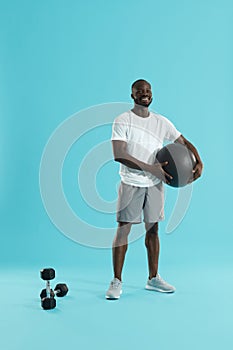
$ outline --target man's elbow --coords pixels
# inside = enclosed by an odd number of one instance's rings
[[[186,141],[188,141],[183,137],[185,136],[181,135],[173,142],[175,143],[179,143],[185,145],[186,145]]]
[[[120,162],[125,159],[126,159],[126,153],[121,151],[117,151],[119,152],[114,152],[114,161],[119,162]]]
[[[124,159],[124,158],[119,156],[115,156],[114,159],[114,161],[119,162],[121,163]]]

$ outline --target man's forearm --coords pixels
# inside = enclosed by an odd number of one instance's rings
[[[150,165],[139,160],[135,158],[127,153],[125,153],[120,155],[116,157],[115,156],[115,161],[117,161],[131,168],[144,171],[149,171],[150,167]]]
[[[185,142],[185,143],[188,148],[192,151],[198,163],[202,164],[202,162],[199,155],[197,150],[193,145],[193,144],[188,141]]]
[[[177,142],[183,144],[189,149],[192,151],[198,163],[202,164],[202,162],[197,150],[192,143],[187,140],[182,134],[175,142]]]

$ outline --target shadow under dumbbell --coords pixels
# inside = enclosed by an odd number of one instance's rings
[[[38,308],[38,300],[39,299],[35,298],[31,300],[31,303],[25,303],[22,305],[21,303],[20,306],[21,308],[23,305],[23,308],[28,309],[34,310],[39,312],[41,311],[45,312],[44,311],[56,312],[59,313],[63,311],[58,307],[57,307],[53,309],[47,310],[42,309],[44,308]],[[17,308],[17,305],[16,306]]]

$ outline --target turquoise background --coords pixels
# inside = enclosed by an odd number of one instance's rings
[[[1,178],[0,182],[1,232],[1,253],[0,257],[2,280],[6,289],[3,294],[0,318],[3,330],[2,347],[8,350],[19,349],[40,348],[46,344],[60,349],[67,345],[90,349],[127,348],[187,349],[231,347],[233,343],[231,332],[232,294],[232,208],[233,186],[228,181],[232,172],[232,149],[230,141],[233,123],[232,91],[233,87],[233,2],[228,0],[126,1],[52,1],[22,1],[0,1],[0,122]],[[42,204],[39,186],[39,167],[44,147],[54,130],[71,115],[90,106],[112,102],[130,102],[130,84],[139,77],[151,81],[154,96],[151,108],[168,117],[176,126],[198,149],[204,163],[204,176],[195,183],[190,207],[180,226],[170,235],[165,234],[165,221],[160,225],[161,251],[161,274],[178,288],[173,296],[146,293],[143,289],[147,276],[146,254],[142,238],[129,246],[124,273],[125,290],[121,300],[116,303],[107,303],[103,296],[112,276],[111,263],[111,250],[86,247],[69,240],[52,224]],[[43,283],[39,278],[39,270],[47,266],[55,266],[59,277],[69,284],[70,292],[66,299],[59,301],[58,309],[48,312],[41,311],[38,296]],[[115,184],[118,180],[118,164],[112,163],[102,171],[102,177],[111,176],[108,186],[98,177],[98,190],[107,201],[116,198]],[[65,169],[64,182],[72,199],[72,180],[75,154],[74,149]],[[171,212],[176,192],[169,188],[165,212]],[[101,225],[116,225],[114,214]],[[98,144],[100,136],[90,134],[89,139]],[[92,217],[87,211],[84,216],[91,221]],[[110,133],[110,128],[104,134],[105,139]]]

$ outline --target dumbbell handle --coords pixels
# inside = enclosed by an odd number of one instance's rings
[[[51,290],[50,281],[48,281],[50,280],[46,281],[46,290],[47,296],[51,297],[50,292],[51,294]],[[56,289],[58,290],[53,290],[53,292],[56,296],[57,293],[60,293],[60,289]]]
[[[50,281],[46,281],[46,292],[48,297],[51,297],[51,290]]]

